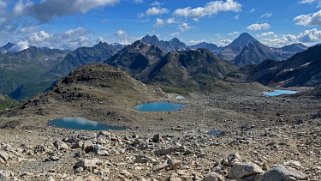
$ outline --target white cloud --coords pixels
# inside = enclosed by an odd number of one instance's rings
[[[301,25],[305,26],[312,25],[321,25],[321,10],[319,10],[319,11],[315,13],[305,14],[300,15],[294,18],[294,22],[295,21],[297,25]]]
[[[117,36],[122,36],[126,35],[126,32],[124,30],[121,29],[117,30],[118,31],[114,34]]]
[[[165,20],[160,18],[157,18],[155,23],[154,26],[156,27],[165,26],[163,25],[168,25],[176,23],[175,19],[173,18],[169,18]]]
[[[310,4],[315,2],[317,0],[302,0],[298,3],[303,4]]]
[[[186,31],[192,28],[188,23],[181,23],[179,26],[179,28],[182,32],[185,31]]]
[[[253,24],[247,27],[248,30],[253,31],[259,31],[266,30],[271,28],[270,24],[266,23],[261,23],[263,24]]]
[[[319,30],[315,28],[314,29],[306,30],[302,33],[299,34],[298,37],[301,42],[317,42],[321,41],[321,30]]]
[[[250,14],[251,13],[255,12],[256,8],[255,10],[254,8],[250,10]]]
[[[29,48],[29,44],[28,41],[18,41],[20,42],[16,42],[15,45],[14,47],[13,45],[13,47],[9,49],[9,51],[16,52],[18,52]]]
[[[321,30],[314,28],[315,29],[305,30],[304,32],[297,34],[283,34],[279,35],[273,32],[266,32],[262,33],[257,36],[264,44],[271,46],[281,47],[282,46],[291,44],[296,43],[304,43],[310,45],[321,42]]]
[[[158,1],[155,1],[153,2],[149,5],[154,6],[161,6],[163,4]]]
[[[266,13],[264,13],[263,16],[262,14],[260,18],[270,18],[273,14],[268,12]]]
[[[43,31],[36,32],[31,35],[29,39],[30,39],[30,41],[34,42],[38,42],[45,41],[45,40],[50,38],[51,36],[48,32],[41,30]]]
[[[168,13],[168,9],[159,7],[152,7],[148,9],[145,14],[149,16],[154,16]]]
[[[198,7],[194,8],[188,7],[180,9],[176,9],[173,15],[185,17],[192,18],[196,20],[200,18],[205,16],[209,16],[217,14],[220,12],[226,12],[230,11],[235,12],[240,12],[242,7],[242,6],[239,2],[232,0],[226,0],[225,2],[223,1],[213,1],[209,2],[203,7]]]
[[[118,40],[118,43],[125,45],[131,44],[130,43],[129,39],[128,41],[128,36],[126,32],[127,31],[122,30],[124,29],[118,29],[120,30],[116,31],[115,35]]]

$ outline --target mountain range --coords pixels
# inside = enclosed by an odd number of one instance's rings
[[[207,86],[213,81],[224,78],[224,76],[237,68],[229,62],[220,60],[209,51],[205,49],[190,50],[172,51],[168,53],[156,46],[147,44],[142,41],[137,41],[131,45],[126,47],[105,62],[106,63],[130,73],[131,76],[146,83],[156,83],[168,88],[179,87],[179,88],[192,90]]]
[[[287,87],[292,86],[315,86],[321,84],[321,45],[316,45],[303,52],[297,54],[292,57],[286,61],[267,60],[262,63],[251,68],[248,74],[247,81],[256,81],[266,85],[270,85],[285,86]]]
[[[177,85],[184,87],[188,90],[201,89],[208,86],[213,81],[224,79],[225,76],[234,72],[238,72],[236,65],[240,67],[252,64],[259,64],[267,59],[272,59],[277,61],[284,60],[296,53],[304,51],[307,47],[301,44],[295,44],[279,48],[274,48],[264,45],[247,33],[243,33],[231,43],[224,47],[219,47],[213,44],[204,42],[197,45],[188,46],[176,38],[168,41],[160,40],[154,35],[152,36],[148,35],[130,45],[125,46],[117,44],[100,43],[92,47],[80,47],[73,51],[67,51],[45,48],[31,47],[20,52],[9,51],[15,44],[9,43],[1,47],[0,62],[0,92],[15,99],[22,99],[34,96],[52,86],[54,82],[67,75],[81,66],[86,64],[98,62],[104,62],[119,68],[127,72],[133,77],[146,83],[155,83],[160,84],[164,87],[173,87]],[[256,80],[254,74],[247,74],[248,80]]]
[[[67,53],[67,51],[45,48],[30,47],[20,52],[8,52],[0,56],[0,93],[4,94],[16,99],[20,99],[38,94],[40,89],[42,91],[46,89],[52,82],[44,82],[42,75],[48,71],[54,66],[58,63],[61,62]]]
[[[157,36],[155,35],[152,36],[148,35],[144,37],[143,37],[141,41],[150,45],[152,45],[156,46],[160,48],[164,51],[167,52],[179,50],[184,50],[188,49],[188,47],[185,43],[181,42],[178,38],[174,38],[171,40],[167,41],[159,40]]]

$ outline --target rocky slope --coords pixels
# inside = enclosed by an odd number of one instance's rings
[[[0,140],[0,179],[41,180],[153,180],[159,181],[166,180],[182,181],[187,180],[224,180],[228,181],[243,180],[257,181],[284,180],[311,180],[316,181],[321,179],[320,142],[320,129],[319,118],[310,118],[314,113],[320,110],[321,106],[320,102],[311,99],[292,97],[282,97],[268,98],[261,95],[262,90],[253,88],[242,93],[232,93],[227,90],[222,93],[209,96],[204,95],[188,97],[182,103],[187,105],[186,109],[181,111],[168,113],[139,113],[131,110],[131,116],[139,118],[128,122],[125,118],[115,121],[122,124],[128,123],[128,130],[120,131],[92,131],[68,130],[46,127],[46,121],[54,116],[59,108],[65,110],[64,114],[80,115],[80,111],[76,112],[66,112],[75,108],[81,103],[87,108],[81,111],[89,112],[96,107],[96,99],[86,99],[90,107],[75,98],[67,100],[71,103],[67,106],[63,98],[59,99],[59,106],[50,105],[45,114],[39,117],[38,113],[15,115],[0,116],[0,126],[7,129],[1,129]],[[77,91],[83,93],[84,89],[73,89],[74,85],[87,84],[91,87],[86,93],[94,92],[101,87],[96,82],[104,82],[93,76],[87,76],[86,72],[65,79],[64,87],[70,82],[69,90],[65,89],[54,97],[70,97],[66,92]],[[43,107],[41,101],[27,104],[26,107]],[[102,100],[102,112],[109,112],[109,104]],[[19,118],[24,123],[12,129],[7,128],[14,125]],[[101,117],[101,121],[107,122],[111,119],[108,113]],[[113,103],[117,109],[124,109],[124,105]],[[108,69],[109,74],[117,73]],[[117,97],[120,90],[112,95]],[[209,135],[209,131],[213,131],[213,136]],[[96,71],[97,67],[89,66]],[[94,114],[101,114],[100,110]]]
[[[141,41],[137,41],[130,45],[128,46],[123,49],[106,61],[104,62],[106,63],[118,68],[119,68],[127,72],[132,76],[140,80],[146,80],[146,79],[150,73],[151,69],[153,68],[156,63],[158,63],[165,54],[165,52],[161,49],[155,46],[151,45],[148,44]]]
[[[257,41],[254,41],[244,46],[240,53],[231,61],[234,64],[240,67],[251,64],[257,64],[261,63],[265,60],[268,59],[272,59],[280,61],[283,57],[279,52],[275,51],[275,49],[268,47]]]
[[[152,70],[148,77],[149,77],[148,82],[156,83],[160,85],[171,87],[175,87],[189,90],[190,91],[195,90],[206,89],[206,90],[210,89],[215,81],[221,80],[229,73],[235,70],[237,68],[228,62],[223,61],[214,56],[212,53],[205,49],[198,49],[196,50],[191,50],[176,52],[171,52],[166,55]]]
[[[253,81],[257,81],[264,84],[276,85],[285,86],[313,86],[321,84],[321,78],[320,80],[321,74],[320,67],[321,45],[316,45],[301,53],[296,54],[291,58],[286,61],[280,62],[275,61],[271,60],[268,60],[257,66],[252,70],[249,74],[248,80]]]
[[[17,104],[17,102],[6,96],[0,94],[0,110],[1,110],[12,107],[13,106]]]
[[[9,117],[21,115],[25,118],[29,116],[34,117],[33,119],[40,121],[37,125],[46,125],[46,120],[41,120],[45,117],[49,115],[54,118],[65,117],[76,115],[80,117],[84,117],[99,121],[115,123],[120,120],[125,121],[134,121],[136,118],[131,113],[132,107],[140,102],[155,100],[163,96],[162,90],[148,86],[132,78],[126,73],[106,64],[90,64],[82,67],[61,80],[47,92],[28,101],[19,107],[17,107],[6,112],[3,114]],[[18,122],[24,124],[28,124],[26,121]]]

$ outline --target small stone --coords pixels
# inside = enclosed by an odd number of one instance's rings
[[[88,140],[84,142],[83,142],[82,146],[82,150],[83,150],[87,153],[91,152],[93,149],[93,145],[92,141]]]
[[[229,155],[223,160],[223,165],[230,166],[231,166],[235,163],[237,162],[241,162],[241,157],[238,153],[234,153]]]
[[[201,181],[225,181],[224,177],[221,175],[215,172],[212,172],[204,176],[203,180]]]
[[[128,170],[123,170],[122,172],[121,170],[121,175],[125,176],[127,178],[131,178],[133,174],[127,171]]]
[[[9,154],[8,153],[4,151],[0,151],[0,161],[1,159],[6,163],[7,163],[9,158]]]
[[[102,165],[102,161],[96,158],[90,160],[88,159],[81,159],[76,163],[74,167],[76,168],[76,169],[81,167],[85,169],[91,169],[98,168],[98,166]]]
[[[159,143],[161,141],[161,137],[160,134],[155,134],[157,135],[154,135],[152,139],[154,141],[152,142]]]
[[[79,134],[78,137],[80,139],[84,140],[88,140],[93,139],[97,137],[97,134],[95,133],[81,133],[83,134]]]
[[[53,144],[58,150],[68,150],[69,148],[69,146],[65,143],[59,140],[55,140]]]
[[[142,155],[139,155],[135,156],[134,164],[135,163],[146,163],[150,161],[151,159],[149,157]]]
[[[47,181],[55,181],[55,179],[51,176],[49,177],[48,177]]]

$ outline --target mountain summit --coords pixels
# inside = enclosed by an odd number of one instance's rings
[[[247,33],[243,33],[231,43],[222,49],[222,50],[219,55],[219,57],[225,60],[229,60],[229,61],[233,60],[236,56],[240,54],[243,48],[247,45],[251,43],[256,43],[259,41],[257,40],[249,34]]]
[[[251,43],[258,42],[258,40],[257,40],[248,33],[243,33],[231,43],[226,47],[229,47],[235,49],[241,50],[245,46]]]
[[[186,44],[182,42],[177,38],[173,38],[172,40],[167,41],[159,40],[156,35],[151,36],[149,35],[146,36],[142,38],[142,40],[145,43],[156,46],[167,52],[178,50],[184,50],[188,48]]]

